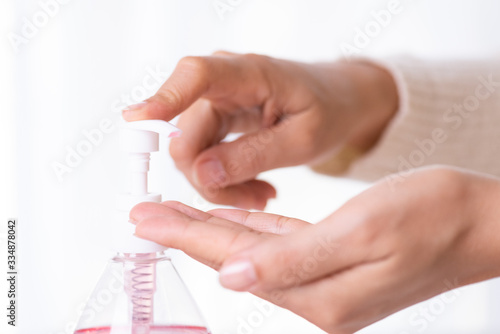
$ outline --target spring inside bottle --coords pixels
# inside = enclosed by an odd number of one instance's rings
[[[186,334],[210,334],[192,298],[170,259],[163,251],[153,253],[119,253],[111,260],[93,292],[85,309],[75,329],[74,334]],[[104,299],[103,295],[107,297],[105,304],[95,304]],[[100,305],[101,309],[96,313],[95,305]],[[96,316],[89,316],[90,312]]]
[[[156,263],[155,259],[156,255],[154,254],[125,254],[125,256],[132,260],[125,267],[126,284],[125,288],[130,300],[131,310],[130,310],[133,327],[133,334],[141,334],[149,332],[149,325],[153,323],[153,299],[156,288],[155,279],[156,281]]]

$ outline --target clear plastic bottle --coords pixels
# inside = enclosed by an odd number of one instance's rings
[[[162,252],[144,254],[131,254],[119,253],[110,261],[90,298],[77,326],[75,334],[211,334],[205,323],[192,298],[169,258]],[[96,310],[96,304],[101,307]]]
[[[180,135],[180,130],[167,122],[159,120],[145,120],[125,123],[120,127],[120,149],[127,154],[128,163],[125,180],[128,185],[128,190],[117,197],[117,206],[113,218],[108,222],[112,228],[110,239],[117,254],[109,263],[90,298],[82,314],[74,334],[206,334],[210,333],[195,303],[169,258],[165,255],[163,246],[134,236],[135,226],[129,222],[129,211],[137,204],[143,202],[161,202],[161,194],[148,192],[148,177],[150,153],[158,151],[160,134],[166,139]]]

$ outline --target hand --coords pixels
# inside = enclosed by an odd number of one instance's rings
[[[500,230],[498,202],[500,191],[500,181],[488,177],[440,168],[431,168],[417,172],[393,189],[383,181],[348,202],[326,219],[314,225],[295,219],[263,213],[251,213],[239,210],[216,210],[205,213],[175,202],[138,204],[131,212],[131,219],[137,221],[136,235],[170,247],[181,249],[194,258],[220,271],[220,281],[225,287],[240,291],[248,291],[296,313],[329,332],[352,333],[397,311],[449,289],[452,282],[457,287],[500,275]]]
[[[344,62],[317,64],[307,64],[254,55],[242,55],[220,52],[210,57],[188,57],[181,60],[171,76],[154,96],[143,103],[129,107],[122,115],[126,120],[157,119],[169,120],[183,112],[177,125],[183,130],[183,136],[172,140],[170,150],[175,163],[201,195],[212,202],[246,208],[263,209],[269,199],[276,196],[275,190],[269,183],[255,179],[260,172],[280,167],[317,163],[329,157],[344,144],[348,143],[360,149],[368,148],[374,143],[396,110],[398,101],[395,85],[389,73],[373,65],[360,62]],[[244,133],[241,137],[231,142],[222,142],[229,133]]]

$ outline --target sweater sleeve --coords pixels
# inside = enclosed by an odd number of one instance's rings
[[[493,61],[424,61],[408,58],[398,58],[374,63],[388,69],[393,76],[397,85],[400,99],[399,110],[373,148],[353,161],[345,172],[344,176],[367,181],[371,181],[394,174],[403,177],[409,173],[411,169],[434,164],[445,164],[500,176],[500,59]]]

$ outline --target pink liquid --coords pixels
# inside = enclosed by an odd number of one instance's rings
[[[149,332],[151,334],[211,334],[207,329],[203,327],[189,326],[151,326]],[[94,327],[96,328],[80,329],[74,332],[74,334],[110,334],[131,333],[131,328],[123,328],[121,331],[119,328],[103,327]]]

